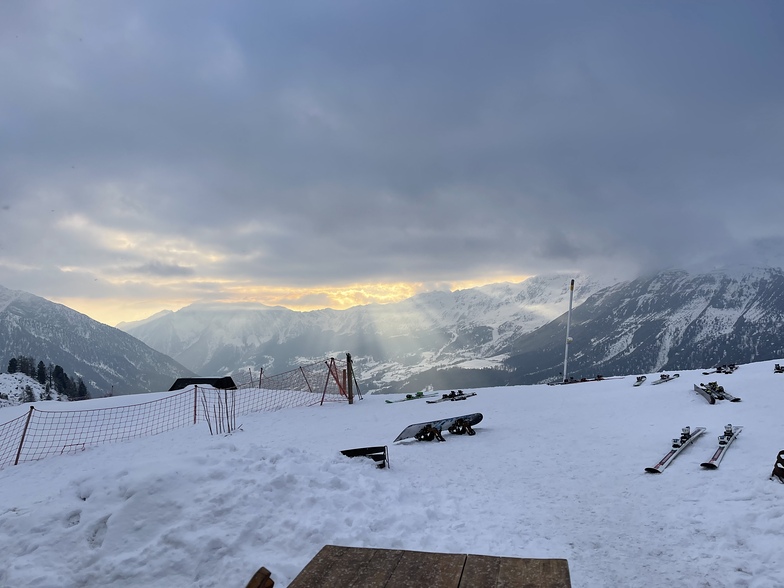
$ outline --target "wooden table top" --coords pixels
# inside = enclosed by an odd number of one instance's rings
[[[434,553],[414,551],[348,547],[325,545],[290,584],[288,588],[571,588],[567,559],[530,559],[463,554]]]

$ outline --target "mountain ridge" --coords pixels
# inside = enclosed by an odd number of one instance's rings
[[[451,292],[437,291],[419,294],[398,303],[362,305],[339,311],[330,309],[299,312],[279,307],[264,307],[263,313],[248,311],[237,305],[211,305],[212,313],[201,312],[206,306],[195,304],[155,320],[127,329],[129,333],[195,371],[218,373],[262,368],[279,372],[294,368],[299,363],[321,359],[326,355],[350,351],[362,364],[362,378],[372,387],[385,389],[407,377],[411,372],[435,366],[457,365],[467,361],[484,361],[496,366],[500,360],[498,351],[508,339],[546,324],[561,313],[568,305],[570,275],[560,274],[533,277],[518,284],[502,283]],[[608,283],[583,274],[576,274],[578,278],[575,296],[578,303]]]
[[[20,355],[30,356],[42,361],[62,366],[66,372],[82,378],[91,395],[121,394],[167,390],[175,378],[195,375],[191,371],[127,333],[94,320],[87,316],[67,307],[26,292],[0,287],[0,357],[8,358]]]
[[[527,384],[558,380],[562,373],[570,279],[576,279],[569,351],[569,376],[623,375],[770,359],[784,353],[784,272],[779,268],[757,267],[692,274],[684,270],[669,270],[627,281],[600,280],[584,274],[553,274],[533,277],[519,283],[500,283],[452,292],[439,291],[420,294],[397,303],[363,305],[344,310],[323,309],[304,312],[258,304],[195,303],[176,312],[166,311],[128,325],[128,332],[102,325],[77,312],[27,293],[0,289],[0,332],[7,357],[24,354],[62,365],[67,371],[83,378],[91,390],[120,393],[166,390],[176,377],[238,375],[250,372],[280,373],[350,351],[362,390],[379,393],[418,390],[431,386],[440,389]]]

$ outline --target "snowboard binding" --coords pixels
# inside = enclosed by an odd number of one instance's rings
[[[461,435],[466,434],[471,435],[475,435],[475,432],[468,422],[462,419],[461,418],[447,429],[452,434]]]
[[[434,439],[440,441],[445,441],[442,435],[440,430],[430,425],[427,425],[414,436],[419,441],[433,441]]]

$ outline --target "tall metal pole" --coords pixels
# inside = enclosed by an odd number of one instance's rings
[[[574,287],[574,279],[572,279],[570,285],[570,293],[569,308],[567,316],[566,337],[563,371],[563,380],[564,382],[568,381],[567,369],[569,349],[569,345],[572,341],[570,334],[570,326],[573,301]]]

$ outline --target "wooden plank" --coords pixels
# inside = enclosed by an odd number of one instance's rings
[[[384,588],[391,586],[388,582],[390,577],[398,564],[404,552],[403,550],[395,550],[377,549],[361,569],[358,569],[356,574],[351,583],[339,588]]]
[[[271,572],[267,568],[262,566],[254,575],[245,588],[274,588],[274,582],[271,578]]]
[[[457,588],[459,584],[466,557],[464,554],[450,554],[408,551],[404,551],[387,584],[388,588]]]
[[[527,559],[473,555],[346,547],[326,545],[307,565],[291,583],[288,588],[533,588],[571,588],[568,562],[564,559]]]
[[[495,588],[571,588],[571,584],[567,559],[535,559],[501,558],[497,584]]]
[[[326,545],[319,552],[296,577],[288,587],[295,588],[341,587],[349,586],[357,573],[357,569],[361,569],[372,557],[376,550],[368,548],[356,548]]]
[[[501,557],[478,555],[467,555],[465,564],[458,588],[495,588],[500,569]]]

